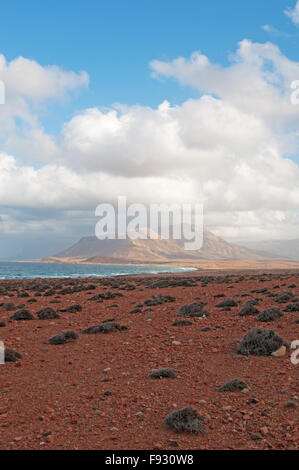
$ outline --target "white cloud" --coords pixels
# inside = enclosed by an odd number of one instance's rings
[[[204,93],[212,93],[227,101],[239,109],[253,114],[281,125],[291,122],[297,121],[299,114],[299,108],[292,105],[290,99],[291,89],[290,84],[299,77],[299,63],[290,60],[282,54],[278,47],[269,42],[264,44],[253,43],[247,39],[240,42],[236,53],[230,56],[231,63],[226,67],[211,63],[207,57],[199,52],[193,53],[189,59],[180,57],[171,61],[164,61],[152,60],[151,65],[154,77],[172,77],[176,79],[183,85],[189,85]]]
[[[21,164],[12,156],[0,152],[0,198],[2,206],[11,209],[24,208],[64,211],[65,210],[93,210],[100,202],[115,201],[118,195],[126,195],[131,202],[152,202],[154,188],[156,201],[177,201],[177,193],[186,194],[187,200],[194,197],[194,189],[192,181],[177,178],[171,179],[160,177],[133,178],[129,180],[123,176],[113,176],[100,172],[84,173],[76,172],[61,165],[45,165],[40,168]]]
[[[291,35],[288,33],[281,31],[275,27],[271,25],[267,24],[266,24],[262,26],[262,29],[270,35],[286,38],[289,38]]]
[[[299,25],[299,0],[297,0],[297,2],[293,8],[291,8],[291,7],[286,10],[285,9],[285,14],[292,20],[295,25]]]
[[[66,215],[65,225],[71,219],[70,211],[91,211],[101,202],[114,201],[118,195],[126,195],[131,202],[204,202],[213,228],[231,237],[246,238],[246,234],[269,237],[269,231],[278,234],[283,232],[294,233],[298,227],[298,220],[292,217],[299,205],[299,166],[284,157],[284,153],[293,153],[298,147],[299,107],[290,104],[290,82],[299,77],[299,63],[290,60],[272,43],[256,44],[244,39],[227,67],[212,64],[207,57],[195,52],[190,59],[181,58],[166,62],[152,60],[151,65],[155,76],[174,77],[183,85],[191,85],[203,94],[197,99],[189,99],[179,106],[173,106],[165,100],[158,108],[119,105],[106,109],[92,108],[81,111],[64,124],[59,135],[49,135],[39,122],[39,118],[30,105],[30,100],[47,100],[66,93],[75,87],[87,84],[86,76],[63,72],[56,67],[44,68],[35,63],[33,68],[39,88],[38,92],[16,81],[10,87],[19,95],[0,110],[0,138],[2,142],[0,153],[0,198],[2,209],[2,230],[17,230],[17,222],[13,220],[12,210],[41,211]],[[35,218],[27,230],[34,230],[40,223]],[[22,60],[18,63],[31,67],[31,61]],[[12,62],[3,66],[15,72]],[[23,155],[22,160],[12,155]],[[24,220],[21,227],[27,227]]]
[[[1,53],[0,58],[0,78],[5,84],[6,90],[6,94],[13,97],[17,96],[36,101],[42,101],[50,99],[60,99],[68,92],[82,86],[87,86],[89,82],[89,78],[87,72],[81,72],[77,74],[71,71],[66,71],[57,66],[42,66],[35,61],[23,57],[19,57],[9,62],[6,59]]]

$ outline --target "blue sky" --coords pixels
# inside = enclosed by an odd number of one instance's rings
[[[299,107],[290,103],[290,84],[299,79],[299,0],[212,0],[127,0],[25,0],[11,0],[1,5],[0,51],[0,77],[7,89],[5,106],[0,106],[0,258],[50,255],[61,250],[82,236],[94,233],[94,209],[100,203],[125,195],[134,202],[178,202],[195,201],[204,203],[210,230],[232,241],[299,238],[299,151]]]
[[[50,107],[43,119],[51,131],[57,131],[61,123],[57,119],[58,113],[62,120],[71,116],[74,111],[91,106],[109,106],[115,102],[156,106],[167,98],[172,104],[181,103],[191,96],[199,96],[194,90],[180,86],[174,81],[152,80],[148,62],[154,59],[167,60],[180,56],[187,57],[195,50],[199,50],[215,62],[223,65],[227,64],[229,54],[234,52],[239,41],[246,38],[259,42],[273,40],[290,59],[298,59],[299,30],[282,12],[287,8],[294,5],[294,0],[254,0],[248,1],[230,0],[226,1],[220,0],[207,1],[203,0],[108,0],[44,0],[11,0],[1,5],[2,22],[0,32],[1,51],[9,61],[20,55],[36,60],[42,65],[56,64],[73,71],[86,70],[90,77],[90,86],[88,91],[80,94],[67,105]],[[261,29],[267,23],[283,34],[270,34]],[[291,36],[286,38],[284,32]]]

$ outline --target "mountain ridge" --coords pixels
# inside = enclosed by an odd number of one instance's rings
[[[221,260],[243,260],[247,259],[251,260],[274,259],[278,257],[266,252],[253,250],[236,244],[230,243],[209,231],[205,230],[203,238],[203,245],[201,249],[197,251],[189,251],[184,249],[184,240],[167,240],[160,237],[157,239],[134,240],[130,239],[121,240],[117,239],[113,240],[108,239],[104,240],[100,240],[94,236],[89,236],[83,237],[76,243],[69,248],[58,253],[52,258],[59,259],[83,259],[89,262],[104,262],[100,259],[120,260],[130,262],[136,262],[137,260],[145,262],[159,262],[181,260],[191,261],[202,260],[212,261]]]

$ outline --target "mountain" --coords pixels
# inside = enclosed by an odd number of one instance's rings
[[[180,260],[243,260],[247,259],[252,260],[273,259],[273,255],[265,253],[259,252],[230,243],[208,231],[205,231],[203,245],[200,251],[188,251],[184,249],[184,240],[149,239],[143,240],[139,239],[135,240],[130,239],[120,240],[99,240],[94,236],[84,237],[71,247],[57,254],[54,258],[63,259],[71,259],[84,260],[88,262],[110,262],[114,260],[125,262],[158,262]]]
[[[276,256],[282,258],[287,258],[292,259],[299,260],[299,239],[293,239],[291,240],[272,240],[257,242],[248,242],[244,243],[245,246],[253,250],[265,250],[272,253]]]

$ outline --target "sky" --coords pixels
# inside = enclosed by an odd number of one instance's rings
[[[200,202],[204,204],[206,225],[215,233],[231,241],[299,238],[299,104],[291,103],[292,83],[299,79],[299,1],[291,0],[212,1],[198,0],[122,1],[72,0],[12,0],[1,6],[0,53],[0,79],[5,85],[5,104],[0,104],[0,258],[37,257],[54,254],[86,235],[93,234],[96,221],[94,210],[99,203],[116,200],[118,195],[126,195],[130,202],[156,203]]]

